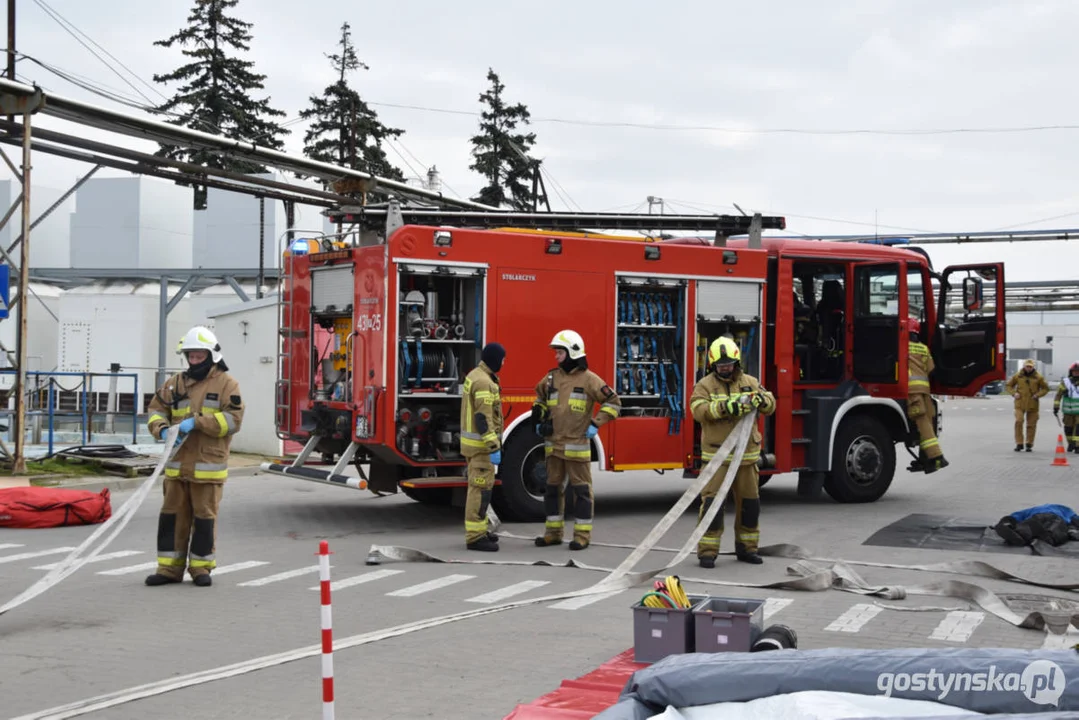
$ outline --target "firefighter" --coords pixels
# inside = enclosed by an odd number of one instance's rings
[[[481,363],[467,374],[463,384],[460,423],[460,452],[467,460],[468,488],[465,509],[465,538],[467,550],[498,552],[497,535],[488,531],[487,513],[495,480],[495,466],[501,463],[501,443],[503,420],[499,379],[496,373],[501,370],[506,354],[504,347],[495,341],[486,345],[481,352]]]
[[[594,513],[594,501],[591,472],[591,440],[602,426],[618,417],[621,409],[620,397],[597,375],[588,369],[584,341],[576,331],[566,329],[557,333],[550,342],[557,364],[537,385],[531,420],[537,433],[545,440],[547,482],[544,499],[546,519],[544,535],[535,539],[535,544],[540,547],[562,544],[563,538],[567,480],[572,497],[575,522],[570,550],[586,549],[590,543]],[[598,411],[593,418],[593,412],[598,404]]]
[[[178,424],[183,443],[165,467],[164,498],[158,521],[157,546],[157,571],[145,579],[146,585],[155,586],[181,582],[186,568],[196,586],[211,586],[211,571],[215,568],[216,522],[227,471],[231,438],[241,429],[244,407],[238,382],[228,373],[217,338],[207,327],[197,326],[190,329],[180,342],[176,352],[185,356],[189,368],[171,377],[155,394],[149,404],[148,428],[152,435],[163,439],[171,426]]]
[[[1025,451],[1032,452],[1039,414],[1039,399],[1049,393],[1049,387],[1045,379],[1036,369],[1034,359],[1026,359],[1021,370],[1009,379],[1006,385],[1007,391],[1014,396],[1015,419],[1014,432],[1016,445],[1015,452],[1024,450],[1024,419],[1026,432]]]
[[[1062,403],[1064,412],[1063,429],[1068,443],[1067,452],[1079,453],[1079,362],[1071,364],[1067,375],[1061,381],[1054,399],[1053,408],[1053,414],[1059,419]]]
[[[920,341],[921,322],[916,318],[907,318],[906,328],[909,335],[908,356],[908,388],[907,415],[915,424],[919,437],[919,457],[910,466],[910,471],[923,471],[930,474],[946,467],[949,463],[944,457],[935,433],[935,422],[936,412],[930,392],[930,377],[935,367],[928,347]]]
[[[701,425],[701,461],[706,466],[742,416],[755,408],[763,415],[770,415],[776,411],[775,397],[760,385],[758,379],[742,372],[739,348],[732,338],[724,336],[713,341],[708,351],[708,366],[711,371],[695,384],[690,401],[692,415]],[[736,556],[738,560],[757,565],[763,562],[758,554],[760,513],[758,460],[760,453],[761,433],[754,425],[732,488],[736,506]],[[714,568],[724,526],[724,512],[721,508],[698,543],[697,554],[701,567]],[[702,492],[698,523],[710,507],[728,471],[733,450],[723,464],[708,481]]]

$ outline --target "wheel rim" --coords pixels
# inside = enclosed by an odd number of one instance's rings
[[[547,482],[547,476],[545,460],[545,446],[541,443],[533,447],[526,455],[523,462],[521,475],[524,488],[529,495],[538,500],[543,499]]]
[[[884,464],[883,454],[881,449],[873,438],[869,436],[860,436],[850,443],[846,456],[846,468],[848,476],[858,485],[870,485],[879,478]]]

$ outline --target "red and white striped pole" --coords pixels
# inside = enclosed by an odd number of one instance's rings
[[[334,714],[332,620],[330,570],[328,540],[320,541],[319,558],[321,601],[322,670],[323,702],[323,720],[334,720]]]

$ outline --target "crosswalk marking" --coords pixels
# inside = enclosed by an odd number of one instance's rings
[[[403,573],[403,570],[387,569],[382,569],[365,573],[360,575],[331,582],[331,592],[377,580],[399,574]],[[310,590],[319,591],[321,586],[310,587]]]
[[[1063,634],[1053,634],[1047,632],[1047,636],[1042,646],[1042,649],[1069,649],[1073,646],[1079,643],[1079,631],[1073,627],[1071,627]]]
[[[765,622],[769,622],[770,618],[792,603],[794,599],[788,598],[767,598],[763,608],[763,618]]]
[[[586,606],[620,594],[623,591],[610,591],[610,592],[591,594],[570,598],[548,606],[551,609],[574,610],[579,609]]]
[[[103,571],[99,571],[95,574],[110,576],[115,576],[150,570],[155,570],[159,565],[155,562],[150,562]]]
[[[142,551],[132,550],[125,550],[102,554],[95,557],[88,561],[88,563],[94,563],[138,554]],[[61,563],[50,563],[50,564],[34,567],[35,570],[51,570],[59,566]]]
[[[11,543],[0,543],[0,550],[12,549],[16,548],[25,547],[21,544]]]
[[[386,596],[401,597],[410,597],[475,578],[470,575],[453,574],[387,593]]]
[[[859,603],[854,605],[823,629],[827,631],[856,633],[878,614],[882,611],[880,607],[863,603]]]
[[[247,561],[243,562],[218,566],[211,571],[211,574],[215,576],[248,569],[269,564],[269,561]]]
[[[941,621],[929,636],[929,639],[954,642],[966,642],[975,630],[985,620],[985,613],[972,611],[950,611]]]
[[[306,567],[283,572],[249,581],[239,583],[237,587],[257,587],[280,581],[302,576],[307,574],[316,573],[319,569],[318,564]]]
[[[0,556],[0,564],[35,558],[63,553],[68,553],[77,548],[74,547],[62,547],[41,551],[36,551],[4,556]]]
[[[487,604],[496,602],[543,586],[549,584],[549,581],[524,581],[467,599],[466,602],[482,603]]]

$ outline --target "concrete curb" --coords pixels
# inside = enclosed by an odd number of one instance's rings
[[[59,478],[57,484],[44,486],[60,488],[83,490],[97,492],[105,488],[109,489],[111,493],[133,490],[142,485],[150,476],[146,474],[131,478],[117,477],[100,477],[91,479],[77,478]],[[249,477],[259,472],[261,468],[257,465],[229,467],[229,477]]]

